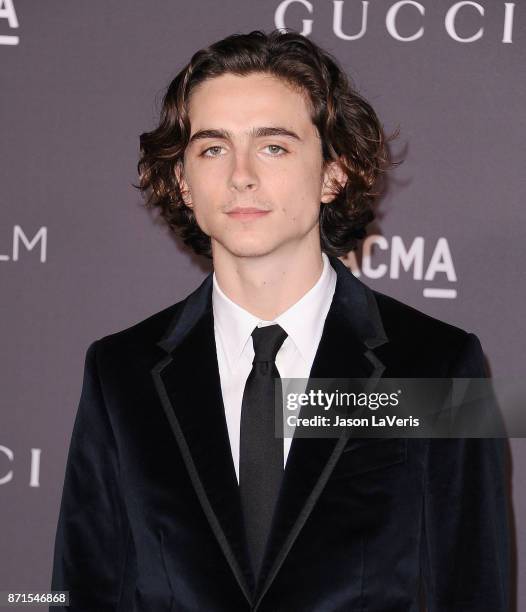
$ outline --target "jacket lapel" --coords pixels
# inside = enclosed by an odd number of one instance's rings
[[[180,313],[158,345],[169,353],[151,370],[155,385],[198,497],[215,536],[247,600],[251,600],[253,584],[244,536],[239,491],[231,451],[224,411],[216,353],[211,296],[211,274],[198,289],[187,298]]]
[[[373,292],[351,274],[337,258],[330,258],[331,264],[338,274],[334,297],[326,319],[321,340],[311,369],[310,378],[361,378],[378,379],[385,368],[372,349],[387,341]],[[284,477],[257,589],[255,610],[280,568],[309,516],[331,473],[348,439],[344,430],[339,438],[293,438],[287,461]]]
[[[235,475],[222,398],[215,343],[212,307],[212,274],[185,301],[158,345],[168,353],[151,371],[156,388],[198,497],[215,536],[247,600],[251,603],[254,586],[244,534],[238,483]],[[337,274],[336,289],[309,378],[379,378],[385,368],[372,350],[387,341],[373,292],[350,273],[343,263],[331,256],[330,261]],[[308,518],[332,471],[347,441],[345,430],[340,438],[293,438],[254,603],[256,610]]]

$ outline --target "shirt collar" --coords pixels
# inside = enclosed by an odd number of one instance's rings
[[[329,261],[328,257],[322,252],[323,270],[316,284],[294,304],[272,321],[265,321],[253,315],[228,298],[220,288],[214,271],[212,295],[214,320],[216,328],[220,335],[226,355],[231,367],[235,366],[244,350],[254,328],[258,326],[276,323],[282,327],[295,345],[301,356],[307,363],[311,361],[316,350],[323,328],[324,321],[332,300],[336,283],[336,274]]]
[[[219,286],[214,272],[213,277],[212,300],[213,307],[214,325],[222,343],[226,358],[232,369],[238,361],[251,335],[253,330],[261,320],[250,313],[241,307],[226,296]]]

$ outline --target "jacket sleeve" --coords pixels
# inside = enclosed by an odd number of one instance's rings
[[[52,590],[69,590],[70,606],[61,608],[52,607],[53,612],[60,610],[72,612],[114,612],[131,609],[123,599],[129,596],[126,583],[130,582],[132,562],[134,558],[133,544],[119,483],[119,461],[115,439],[105,405],[97,370],[97,341],[90,345],[86,353],[82,391],[71,439],[68,455],[55,543],[52,579]]]
[[[506,478],[507,440],[500,438],[474,438],[429,439],[425,463],[422,547],[422,572],[427,612],[509,612],[509,553],[508,508]],[[481,344],[475,335],[468,333],[462,349],[450,368],[449,376],[453,378],[486,378]]]

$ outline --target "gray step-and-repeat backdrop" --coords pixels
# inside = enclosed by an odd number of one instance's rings
[[[50,582],[53,544],[69,439],[80,394],[84,354],[92,340],[126,327],[184,297],[205,275],[208,265],[189,255],[145,209],[135,188],[139,133],[153,127],[164,88],[195,50],[234,32],[290,26],[332,51],[376,109],[389,133],[399,126],[401,135],[392,145],[394,156],[406,160],[394,170],[361,257],[345,260],[367,284],[439,318],[478,334],[494,376],[521,378],[525,373],[526,327],[524,323],[526,232],[525,126],[526,110],[526,2],[427,0],[341,0],[158,0],[154,1],[0,0],[0,276],[1,282],[0,543],[0,590],[48,590]],[[526,537],[526,441],[510,440],[517,570],[516,610],[526,608]]]

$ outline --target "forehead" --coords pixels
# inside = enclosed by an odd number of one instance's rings
[[[309,131],[314,129],[311,118],[309,106],[304,93],[295,89],[284,80],[264,73],[253,73],[245,76],[227,74],[204,81],[195,87],[190,96],[188,107],[193,134],[197,129],[211,128],[239,129],[262,125],[273,125],[277,124]]]

